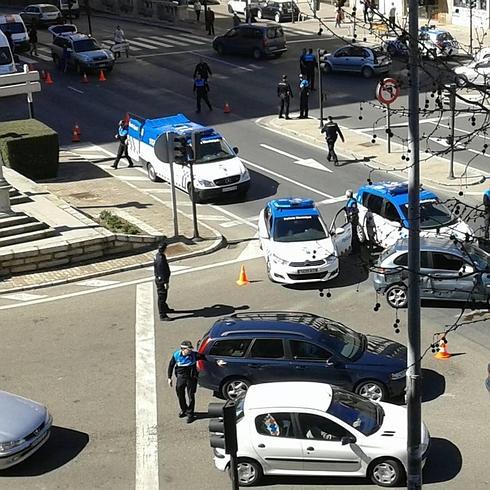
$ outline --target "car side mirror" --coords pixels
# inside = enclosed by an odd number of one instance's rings
[[[234,147],[232,148],[234,153],[237,154],[239,153],[239,149],[238,147]]]
[[[341,443],[342,445],[353,444],[357,442],[357,440],[355,436],[349,435],[347,436],[343,436],[341,439]]]
[[[471,265],[465,264],[460,268],[459,273],[462,274],[470,274],[475,272],[473,267]]]
[[[345,230],[343,227],[339,227],[335,229],[335,234],[338,235],[342,234],[346,231]]]

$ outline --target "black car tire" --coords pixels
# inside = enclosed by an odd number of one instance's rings
[[[356,232],[359,243],[364,243],[366,240],[366,236],[364,231],[361,225],[358,224],[356,227]]]
[[[256,461],[252,459],[246,458],[239,458],[237,462],[237,470],[238,474],[239,486],[244,487],[249,487],[257,485],[263,477],[263,471],[261,465]],[[230,474],[230,469],[228,466],[228,474]]]
[[[258,48],[254,48],[252,55],[255,60],[257,60],[261,59],[262,55],[262,51]]]
[[[59,58],[57,54],[53,53],[52,54],[52,58],[53,62],[57,65],[59,65]]]
[[[231,378],[226,380],[223,384],[221,388],[221,393],[223,397],[227,400],[234,400],[245,394],[249,387],[251,383],[247,379],[243,378]],[[239,390],[239,392],[235,394],[231,394],[237,390]]]
[[[405,473],[403,467],[398,460],[386,458],[387,459],[380,458],[380,459],[373,461],[368,468],[368,475],[372,482],[377,485],[383,487],[399,487],[405,479]]]
[[[156,173],[153,167],[149,162],[147,165],[147,173],[149,180],[153,182],[157,182],[161,180],[156,174]]]
[[[362,77],[368,79],[372,77],[374,73],[373,69],[367,66],[366,66],[362,68],[361,73]]]
[[[280,13],[276,13],[274,16],[274,21],[278,23],[280,23],[281,19]]]
[[[281,53],[274,53],[273,56],[275,58],[280,58],[283,54],[283,52],[279,52]]]
[[[333,70],[332,71],[332,67],[329,63],[325,63],[324,66],[325,75],[326,74],[331,74]]]
[[[217,43],[216,45],[216,49],[217,53],[221,56],[224,55],[225,51],[224,46],[222,43]]]
[[[371,379],[369,380],[364,380],[357,384],[355,388],[355,393],[366,398],[370,399],[374,401],[385,401],[387,397],[387,391],[385,386],[380,381]]]
[[[385,293],[386,299],[389,305],[393,308],[405,308],[408,302],[407,289],[406,285],[400,284],[396,284],[391,286],[387,289]]]
[[[261,9],[258,9],[257,12],[257,17],[258,19],[262,19],[263,18]]]

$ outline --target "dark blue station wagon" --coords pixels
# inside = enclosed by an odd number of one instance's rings
[[[406,347],[389,339],[359,333],[338,322],[309,313],[287,312],[248,312],[233,315],[219,319],[198,343],[198,352],[204,356],[198,363],[200,385],[228,399],[234,399],[243,395],[251,384],[281,381],[319,381],[339,386],[376,401],[383,400],[403,394],[405,387]]]

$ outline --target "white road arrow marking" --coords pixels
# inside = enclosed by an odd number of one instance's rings
[[[333,171],[323,165],[319,162],[311,158],[303,159],[279,149],[277,149],[266,144],[260,144],[260,146],[264,148],[290,158],[294,160],[293,164],[294,163],[300,165],[325,171],[332,173]]]

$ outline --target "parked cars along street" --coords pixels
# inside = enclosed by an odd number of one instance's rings
[[[385,248],[393,244],[400,238],[408,237],[409,222],[408,217],[408,182],[380,182],[362,186],[358,190],[356,196],[359,212],[359,221],[358,236],[360,241],[368,240],[373,243]],[[473,236],[473,230],[463,221],[446,207],[433,192],[420,188],[420,236],[432,236],[439,235],[447,237],[454,236],[458,239],[464,240]]]
[[[475,85],[485,87],[489,86],[490,78],[490,58],[486,58],[479,61],[473,61],[465,65],[459,66],[453,69],[456,76],[456,82],[460,87],[464,87],[468,85]]]
[[[269,201],[259,215],[258,226],[260,245],[265,257],[268,276],[272,281],[288,284],[331,280],[339,274],[339,257],[349,252],[351,248],[352,238],[352,228],[350,223],[346,223],[341,227],[333,229],[327,228],[313,200],[298,198],[283,198]]]
[[[252,14],[256,17],[259,4],[255,1],[243,0],[229,0],[227,6],[228,4],[228,12],[231,13],[237,12],[235,13],[246,14],[247,5],[250,9]]]
[[[215,37],[213,41],[213,47],[219,55],[228,54],[240,54],[252,56],[256,59],[269,56],[280,57],[283,53],[287,51],[286,44],[286,39],[281,25],[270,23],[252,23],[250,24],[241,24],[229,30],[223,35]]]
[[[490,255],[481,249],[473,243],[459,243],[447,238],[437,237],[426,237],[420,239],[421,260],[420,269],[420,293],[421,299],[467,302],[471,304],[478,303],[488,303],[490,296]],[[396,308],[406,307],[408,299],[407,295],[408,283],[408,239],[400,239],[392,246],[382,252],[374,268],[373,280],[374,286],[377,292],[385,295],[389,305]]]
[[[11,14],[9,15],[0,15],[0,29],[4,34],[6,31],[10,31],[15,48],[15,51],[25,51],[29,49],[29,38],[26,27],[23,21],[21,16],[16,14]]]
[[[422,55],[434,59],[443,56],[447,57],[457,55],[459,52],[459,44],[447,30],[441,29],[434,26],[424,26],[419,31],[419,44],[422,51]]]
[[[4,391],[0,391],[0,469],[4,469],[17,464],[27,458],[35,452],[49,439],[52,422],[52,418],[46,407],[39,403]]]
[[[376,45],[364,43],[357,43],[354,45],[349,45],[338,48],[331,53],[328,53],[323,56],[322,68],[327,74],[338,71],[356,73],[360,74],[365,78],[370,78],[375,75],[388,73],[391,67],[392,62],[390,57],[381,45]]]
[[[253,385],[237,404],[238,475],[240,486],[248,487],[259,483],[264,475],[283,475],[369,477],[373,483],[383,487],[396,487],[404,484],[407,470],[407,408],[382,402],[376,403],[334,386],[315,382],[277,382]],[[220,471],[226,471],[229,465],[229,457],[221,448],[214,448],[214,464]],[[427,459],[430,437],[427,427],[422,422],[420,451],[423,465]]]
[[[385,338],[359,333],[339,322],[308,313],[263,311],[236,314],[218,319],[198,343],[198,352],[204,356],[198,363],[200,385],[228,399],[236,399],[245,393],[250,385],[274,381],[293,381],[297,380],[326,382],[343,387],[373,400],[383,400],[403,394],[405,387],[406,349],[403,345]]]
[[[269,0],[260,3],[257,12],[257,19],[268,19],[273,20],[278,23],[285,21],[291,21],[294,14],[294,19],[296,22],[299,18],[300,10],[295,2],[290,0]]]
[[[46,26],[50,25],[55,24],[61,21],[62,15],[59,9],[53,5],[47,4],[33,4],[27,6],[20,14],[26,25],[30,25],[34,23],[38,26]]]

